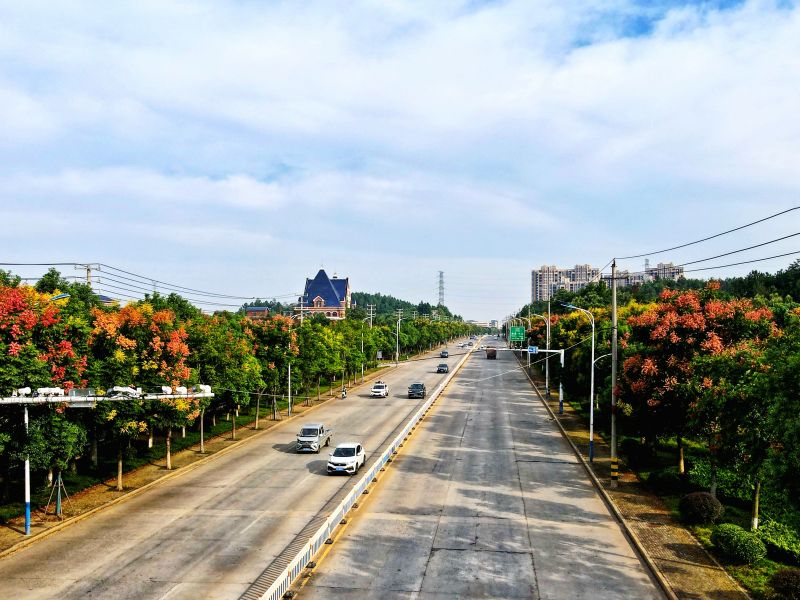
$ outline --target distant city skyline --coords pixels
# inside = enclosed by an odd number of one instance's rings
[[[221,2],[171,3],[57,4],[35,1],[0,6],[0,109],[0,221],[3,225],[2,263],[100,262],[150,278],[225,295],[283,299],[302,294],[305,278],[320,267],[349,276],[353,291],[386,293],[412,302],[438,302],[439,270],[444,272],[444,304],[467,320],[498,319],[530,301],[532,270],[543,264],[604,266],[614,255],[637,257],[618,261],[621,270],[642,271],[644,260],[684,265],[687,277],[723,277],[786,268],[799,254],[724,269],[696,270],[800,250],[794,237],[713,261],[696,262],[796,233],[797,212],[695,246],[639,257],[745,224],[795,205],[800,194],[800,123],[794,115],[800,72],[789,68],[800,50],[800,10],[795,3],[769,0],[694,2],[684,0],[464,1],[338,4],[314,0],[300,4]],[[25,277],[40,276],[47,267],[7,267]],[[237,300],[205,296],[208,310]],[[64,275],[81,275],[68,265]]]

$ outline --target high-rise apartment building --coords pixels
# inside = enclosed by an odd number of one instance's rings
[[[562,269],[554,265],[542,265],[539,270],[532,271],[531,295],[532,301],[548,301],[558,289],[565,289],[572,292],[580,290],[589,283],[598,281],[600,270],[588,264],[582,264],[569,269]]]
[[[671,262],[667,263],[658,263],[655,267],[651,267],[646,263],[644,272],[631,272],[626,270],[617,272],[617,283],[618,287],[624,287],[638,285],[657,280],[669,280],[676,281],[684,276],[684,270],[682,266],[677,266]],[[610,288],[611,282],[611,275],[602,275],[602,279]]]

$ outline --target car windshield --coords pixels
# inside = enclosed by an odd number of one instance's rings
[[[423,389],[423,384],[419,383],[415,383],[410,386],[411,389]]]
[[[318,435],[318,429],[316,428],[302,428],[300,434],[300,436],[307,437],[313,437]]]
[[[385,384],[377,384],[373,386],[373,387],[377,389],[383,389],[385,386]]]
[[[355,448],[349,447],[339,447],[334,450],[333,455],[335,457],[351,457],[355,456]]]

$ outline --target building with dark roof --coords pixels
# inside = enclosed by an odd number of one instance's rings
[[[264,320],[269,318],[270,310],[268,307],[258,306],[249,306],[245,308],[245,316],[253,320]]]
[[[341,319],[345,317],[347,311],[351,306],[351,292],[348,278],[339,278],[335,275],[330,279],[324,269],[320,269],[313,279],[306,279],[305,290],[299,301],[298,310],[310,315],[321,314],[331,319]]]

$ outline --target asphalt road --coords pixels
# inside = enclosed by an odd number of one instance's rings
[[[438,350],[427,360],[411,361],[380,376],[390,387],[389,398],[368,398],[368,388],[322,405],[306,417],[282,424],[195,470],[160,484],[132,499],[108,509],[0,560],[0,597],[26,599],[111,598],[115,600],[153,598],[238,598],[298,537],[351,482],[349,477],[328,477],[325,472],[328,448],[319,454],[299,455],[293,452],[295,435],[303,422],[322,422],[333,429],[333,444],[346,441],[362,441],[367,451],[367,461],[424,400],[408,400],[407,387],[412,381],[423,381],[430,391],[444,376],[434,372],[439,361],[455,365],[465,352],[450,345],[450,359],[438,359]]]
[[[498,352],[498,360],[487,360],[480,351],[469,359],[369,497],[351,516],[351,521],[300,592],[302,598],[392,599],[501,598],[604,599],[663,597],[542,404],[534,396],[530,386],[509,352]]]

